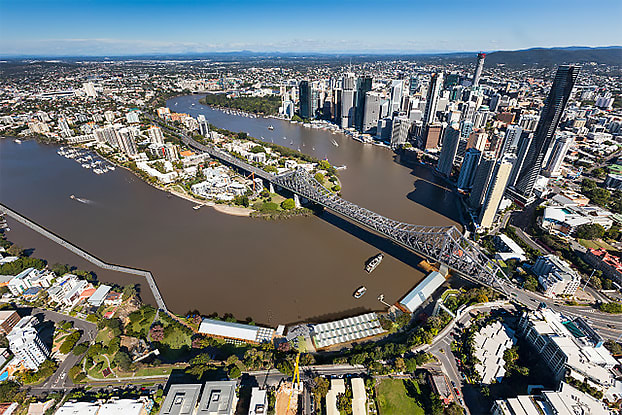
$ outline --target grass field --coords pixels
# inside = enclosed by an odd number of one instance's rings
[[[406,381],[398,379],[384,379],[377,387],[377,398],[380,409],[380,415],[396,415],[409,414],[414,415],[425,414],[424,409],[412,398],[408,396],[408,392],[406,388]],[[419,393],[417,382],[409,382],[408,384],[415,387]]]
[[[617,249],[606,242],[601,240],[591,240],[579,239],[579,243],[585,247],[588,248],[594,249],[598,249],[602,248],[608,251],[617,251]]]

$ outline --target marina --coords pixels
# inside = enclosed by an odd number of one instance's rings
[[[93,155],[92,153],[87,150],[65,147],[60,147],[57,154],[69,159],[73,160],[80,164],[84,169],[89,169],[94,173],[100,175],[115,170],[115,166],[103,159]]]

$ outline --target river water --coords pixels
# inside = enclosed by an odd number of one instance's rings
[[[203,314],[230,313],[240,320],[250,317],[257,322],[273,326],[301,321],[322,321],[347,315],[386,308],[377,298],[382,293],[387,303],[395,303],[422,279],[423,275],[415,266],[421,258],[328,212],[313,217],[271,221],[225,215],[210,208],[192,210],[192,203],[166,194],[144,183],[129,172],[120,169],[98,176],[72,160],[56,155],[57,146],[28,141],[19,144],[4,138],[0,143],[0,201],[107,262],[142,268],[152,271],[168,308],[179,314],[196,308]],[[416,224],[441,225],[456,223],[459,209],[457,199],[432,172],[422,166],[406,167],[396,162],[391,151],[357,142],[343,135],[304,127],[273,119],[254,119],[231,115],[199,105],[197,95],[171,99],[168,104],[172,110],[197,115],[202,112],[213,125],[235,131],[244,131],[253,136],[291,147],[348,168],[340,172],[344,198],[389,217]],[[70,262],[74,257],[16,224],[8,235],[23,246],[35,249],[35,256],[45,257],[51,262]],[[380,251],[388,253],[379,267],[369,276],[363,269],[364,261]],[[96,270],[100,279],[119,283],[136,282],[136,278]],[[353,299],[352,294],[362,284],[369,289],[360,300]],[[89,203],[84,203],[68,198],[72,193]],[[150,301],[151,295],[143,291],[145,300]]]

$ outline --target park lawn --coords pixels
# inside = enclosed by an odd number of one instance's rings
[[[109,328],[105,328],[103,329],[98,331],[95,341],[96,343],[98,342],[102,343],[103,346],[107,346],[112,338],[112,334],[110,329]]]
[[[591,249],[598,249],[602,248],[608,251],[617,251],[617,249],[606,242],[601,240],[593,240],[579,239],[579,243],[585,247]]]
[[[90,368],[86,368],[87,371],[89,376],[99,379],[105,379],[102,373],[102,371],[109,367],[107,362],[103,355],[98,355],[93,358],[93,366]],[[99,362],[103,362],[104,364],[101,370],[95,370],[95,368]],[[112,375],[107,378],[112,378],[113,376]]]
[[[414,415],[425,414],[423,408],[419,406],[415,399],[408,396],[404,380],[398,379],[384,379],[377,387],[377,399],[380,409],[380,415],[396,415],[409,414]],[[412,382],[412,384],[418,388],[417,382]]]
[[[189,336],[180,330],[176,328],[175,330],[163,339],[163,343],[168,345],[172,349],[179,349],[185,346],[191,346],[191,336]]]
[[[135,376],[137,377],[148,376],[165,375],[169,375],[175,367],[144,367],[137,370]]]

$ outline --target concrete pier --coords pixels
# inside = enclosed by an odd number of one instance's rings
[[[41,226],[4,205],[0,203],[0,212],[8,216],[58,244],[100,268],[130,274],[144,276],[152,293],[159,309],[168,313],[168,311],[151,272],[144,270],[133,268],[107,263],[59,236]]]

